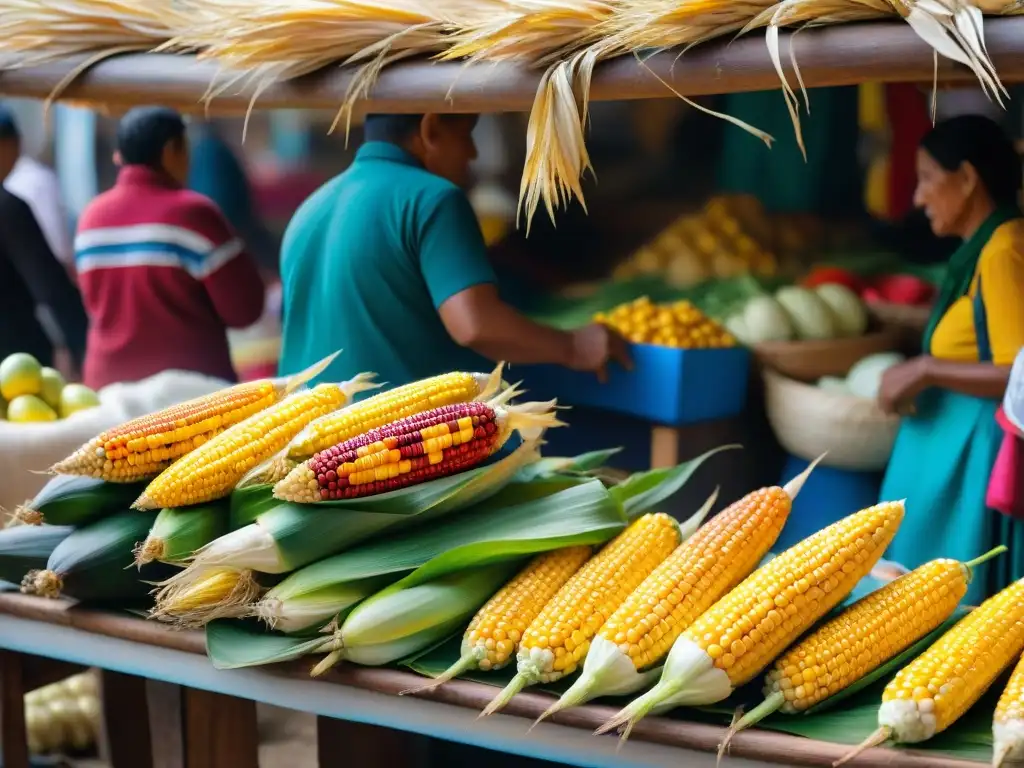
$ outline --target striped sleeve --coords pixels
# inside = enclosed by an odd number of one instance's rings
[[[142,223],[120,226],[104,226],[80,230],[75,239],[75,258],[76,268],[79,274],[97,269],[148,266],[180,268],[201,282],[244,251],[242,242],[230,229],[223,217],[211,206],[197,204],[188,206],[170,221],[155,223]]]

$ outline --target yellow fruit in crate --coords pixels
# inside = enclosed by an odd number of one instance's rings
[[[60,402],[60,412],[61,418],[66,418],[76,412],[98,406],[100,402],[99,398],[95,391],[82,384],[68,384],[62,391]]]
[[[41,370],[41,383],[40,396],[44,401],[48,405],[55,410],[60,408],[61,394],[66,385],[66,381],[60,372],[50,367],[43,367]]]
[[[40,393],[42,384],[42,366],[32,355],[25,353],[14,353],[0,362],[0,393],[9,402],[20,395],[36,395]]]
[[[35,395],[19,395],[9,402],[7,416],[8,421],[19,423],[57,421],[57,413],[40,398]]]

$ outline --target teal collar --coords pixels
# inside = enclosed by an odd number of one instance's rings
[[[381,160],[416,167],[422,167],[421,163],[411,154],[404,149],[393,143],[382,141],[371,141],[362,145],[356,155],[356,161]]]

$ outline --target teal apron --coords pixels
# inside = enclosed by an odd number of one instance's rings
[[[941,556],[967,561],[1002,543],[1010,550],[982,567],[968,590],[965,603],[973,606],[1014,580],[1024,576],[1024,525],[985,506],[985,498],[991,471],[1004,436],[994,417],[1000,401],[978,398],[942,389],[929,389],[918,398],[916,415],[903,419],[881,490],[881,500],[906,499],[906,516],[885,557],[911,568]],[[992,363],[992,353],[989,341],[986,310],[980,279],[973,306],[979,361]],[[987,222],[975,237],[983,236],[982,245],[1008,216]],[[936,318],[925,335],[925,349],[929,349]],[[944,308],[936,306],[936,316],[944,314],[953,295]],[[981,249],[975,244],[975,265]]]

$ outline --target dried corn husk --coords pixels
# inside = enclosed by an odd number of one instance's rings
[[[982,13],[997,13],[1009,15],[1022,12],[1019,2],[1006,5],[1000,0],[877,0],[784,0],[759,14],[744,27],[743,32],[759,27],[766,27],[766,41],[771,59],[781,81],[783,93],[801,151],[806,155],[799,119],[799,102],[782,67],[779,34],[780,27],[803,27],[874,19],[897,15],[907,21],[918,36],[934,49],[936,58],[940,55],[967,66],[976,76],[986,94],[1004,107],[1003,98],[1008,95],[997,74],[985,47]],[[801,78],[791,39],[790,46],[790,62],[803,95],[804,107],[809,111],[807,93]]]
[[[469,61],[508,61],[545,68],[536,93],[528,127],[526,160],[520,191],[520,210],[525,213],[527,227],[541,202],[552,220],[556,209],[576,197],[585,206],[580,180],[585,171],[593,170],[583,137],[587,121],[590,83],[596,63],[606,58],[648,47],[656,48],[695,43],[741,29],[753,14],[761,11],[768,3],[752,0],[731,4],[712,2],[667,3],[663,0],[507,0],[505,12],[461,25],[453,35],[453,45],[440,57],[444,59],[463,58]],[[747,124],[693,103],[665,82],[667,88],[699,110],[729,120],[770,144],[771,137]]]
[[[4,66],[11,68],[36,65],[69,57],[88,56],[55,87],[48,100],[52,100],[83,71],[108,56],[129,52],[150,51],[167,42],[172,35],[171,27],[184,23],[177,0],[146,0],[140,3],[129,0],[4,0],[0,21],[0,57],[4,57]]]
[[[446,35],[455,14],[469,15],[472,8],[488,5],[487,0],[270,0],[256,4],[245,0],[182,0],[191,11],[180,27],[173,42],[178,47],[196,49],[200,59],[214,59],[223,66],[221,74],[211,85],[205,97],[207,102],[229,89],[241,87],[254,88],[250,109],[262,92],[275,83],[299,77],[338,62],[359,65],[333,128],[343,118],[349,122],[355,102],[367,95],[382,67],[415,55],[438,52],[444,48]]]

